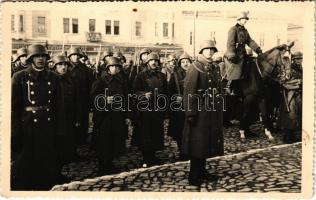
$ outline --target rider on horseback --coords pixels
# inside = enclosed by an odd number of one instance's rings
[[[228,69],[228,73],[223,78],[227,79],[230,83],[233,80],[238,80],[243,78],[246,74],[244,73],[245,67],[245,61],[247,58],[246,45],[247,45],[260,56],[262,55],[262,50],[257,44],[250,36],[247,30],[244,26],[250,18],[248,16],[249,12],[242,12],[240,16],[238,16],[236,25],[230,28],[229,33],[228,31],[227,50],[224,56],[232,63],[231,69]]]

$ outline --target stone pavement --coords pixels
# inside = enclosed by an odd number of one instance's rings
[[[275,141],[271,142],[266,139],[268,138],[264,135],[264,131],[260,123],[256,123],[250,127],[253,132],[257,134],[257,136],[249,138],[243,143],[239,138],[238,127],[234,126],[224,129],[224,154],[227,155],[241,152],[245,152],[252,149],[257,149],[264,148],[276,145],[282,144],[281,135],[277,133],[272,135],[276,136],[275,137]],[[64,166],[62,173],[66,176],[72,181],[78,181],[89,178],[93,178],[97,176],[97,172],[98,170],[96,157],[95,152],[91,150],[86,146],[83,146],[78,150],[80,155],[85,157],[85,159],[81,161],[70,163]],[[115,166],[122,172],[130,171],[136,169],[140,167],[140,163],[142,159],[142,155],[138,149],[138,148],[130,145],[131,135],[132,132],[130,128],[130,135],[127,141],[127,152],[122,156],[114,161]],[[165,148],[163,151],[157,152],[157,156],[166,164],[177,162],[179,157],[179,153],[176,142],[171,138],[165,134]],[[167,120],[165,125],[166,129],[165,132],[167,132],[168,121]]]
[[[301,143],[286,145],[282,145],[260,149],[208,159],[207,162],[207,169],[210,173],[214,173],[220,177],[216,182],[205,182],[199,187],[189,185],[187,179],[189,171],[189,162],[179,162],[135,170],[130,172],[126,172],[116,175],[105,176],[92,179],[87,179],[81,182],[77,181],[72,183],[59,186],[55,186],[52,190],[63,191],[133,191],[146,192],[144,191],[160,192],[247,192],[300,192],[301,188]]]

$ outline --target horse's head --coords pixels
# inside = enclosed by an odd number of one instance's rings
[[[263,70],[265,76],[271,76],[271,74],[274,70],[276,67],[280,67],[282,69],[290,69],[291,61],[291,49],[294,45],[294,42],[289,43],[291,44],[283,44],[276,47],[264,53],[265,63],[264,61],[262,62]]]

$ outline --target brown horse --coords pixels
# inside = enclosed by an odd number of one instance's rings
[[[273,94],[273,91],[279,91],[274,87],[278,87],[282,82],[282,77],[286,75],[287,69],[290,69],[291,59],[291,48],[294,44],[294,41],[288,45],[284,44],[273,48],[257,58],[246,58],[243,64],[247,73],[244,79],[232,81],[231,86],[237,88],[239,94],[242,98],[243,110],[240,122],[240,138],[245,140],[245,132],[248,133],[253,116],[254,107],[258,107],[261,115],[265,133],[269,140],[273,140],[274,139],[271,133],[271,118],[275,105],[274,100],[268,97],[277,95],[280,96],[280,93]]]

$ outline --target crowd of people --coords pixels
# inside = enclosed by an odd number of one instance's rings
[[[35,44],[17,50],[11,68],[12,72],[11,155],[13,160],[11,185],[13,190],[47,190],[55,184],[66,180],[61,174],[62,165],[81,159],[77,152],[78,147],[87,142],[89,121],[89,113],[93,112],[93,133],[90,145],[97,153],[99,170],[99,175],[114,174],[118,172],[112,163],[113,159],[125,153],[128,126],[133,126],[132,144],[141,150],[143,158],[140,168],[163,164],[154,153],[164,148],[164,119],[169,118],[168,133],[176,142],[181,153],[179,160],[190,160],[189,184],[200,185],[203,179],[216,180],[216,176],[207,172],[205,168],[205,159],[210,157],[224,155],[223,126],[229,126],[241,116],[243,99],[233,87],[233,81],[227,78],[223,56],[219,53],[214,41],[206,40],[199,49],[199,54],[195,59],[185,52],[171,54],[162,62],[158,53],[146,48],[136,52],[135,61],[127,63],[123,54],[119,51],[113,52],[109,49],[103,53],[98,63],[91,65],[88,56],[82,52],[80,48],[72,48],[51,58],[44,45]],[[280,128],[284,127],[284,142],[300,141],[293,136],[293,131],[300,130],[301,119],[297,116],[301,108],[302,53],[297,52],[292,55],[292,67],[285,72],[289,77],[282,83],[280,91],[286,98],[280,101],[279,122]],[[238,22],[229,32],[230,38],[244,34],[243,41],[228,40],[229,52],[227,56],[231,62],[239,62],[240,57],[246,60],[256,60],[255,56],[244,48],[248,45],[261,57],[262,51],[250,37],[243,24],[248,17],[244,12]],[[154,101],[154,92],[170,97],[184,109],[176,110],[154,110],[154,105],[163,103]],[[191,100],[187,97],[193,94],[201,94],[208,90],[213,92],[208,95],[216,100],[212,102],[213,111],[200,108],[196,99]],[[127,100],[129,94],[134,94],[131,109],[115,109],[116,95],[124,96],[123,101]],[[146,101],[147,110],[141,112],[138,106]],[[106,110],[96,109],[96,104],[100,107]],[[208,103],[202,99],[201,105]],[[103,93],[103,98],[97,98]],[[127,102],[119,105],[127,105]]]

